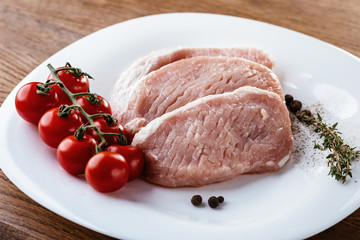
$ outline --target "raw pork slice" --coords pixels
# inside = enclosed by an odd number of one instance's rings
[[[279,81],[275,74],[268,68],[256,63],[242,58],[226,57],[192,57],[194,58],[185,59],[169,64],[147,75],[137,82],[129,93],[130,96],[127,102],[114,102],[112,106],[115,110],[113,111],[114,115],[124,126],[131,137],[150,121],[166,113],[204,96],[232,91],[243,86],[252,86],[271,91],[276,93],[283,98],[283,92]],[[121,109],[116,106],[122,105]]]
[[[248,47],[233,47],[231,48],[187,48],[167,49],[153,52],[148,55],[141,58],[133,63],[128,70],[123,73],[116,83],[111,98],[111,106],[115,105],[115,112],[119,111],[123,112],[121,102],[128,102],[129,93],[136,82],[144,76],[166,65],[179,60],[199,56],[217,56],[240,57],[262,64],[268,68],[272,68],[274,64],[274,59],[271,55],[260,49]]]
[[[227,180],[244,173],[255,173],[277,171],[286,163],[292,154],[293,140],[290,124],[289,113],[282,99],[275,93],[251,87],[242,87],[232,92],[207,96],[194,101],[184,106],[155,119],[137,133],[133,140],[132,145],[139,147],[144,153],[146,161],[143,178],[149,182],[168,187],[199,186]]]

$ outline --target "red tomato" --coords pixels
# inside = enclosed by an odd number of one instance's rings
[[[122,188],[126,183],[128,179],[129,175],[129,167],[126,161],[123,156],[117,153],[109,152],[106,151],[95,154],[89,161],[86,166],[85,173],[85,177],[88,183],[96,190],[103,193],[116,191]]]
[[[124,146],[120,145],[111,145],[106,148],[105,151],[115,152],[120,154],[124,157],[127,162],[129,166],[129,177],[128,181],[134,180],[135,179],[139,177],[143,169],[144,165],[144,159],[143,154],[140,149],[134,146],[128,145]]]
[[[77,101],[84,111],[90,115],[102,113],[109,114],[111,115],[112,113],[111,107],[107,100],[102,97],[98,95],[97,98],[97,99],[101,99],[101,101],[95,104],[93,104],[89,101],[87,96],[82,96],[77,98]],[[87,119],[83,116],[82,115],[83,122],[87,122]]]
[[[80,140],[76,139],[75,135],[71,135],[63,139],[58,146],[57,151],[57,157],[58,161],[64,170],[73,175],[77,175],[84,174],[86,165],[89,160],[96,152],[95,147],[96,149],[96,142],[94,138],[88,135],[84,135],[84,137]]]
[[[40,136],[45,143],[51,147],[56,148],[63,139],[68,136],[74,134],[77,129],[82,125],[82,121],[79,115],[74,112],[76,111],[71,111],[68,117],[64,118],[60,118],[58,115],[58,107],[49,110],[42,116],[39,122],[38,127],[38,131]]]
[[[20,88],[16,95],[15,99],[15,103],[16,109],[19,115],[25,120],[29,122],[37,125],[41,117],[46,111],[59,105],[59,100],[57,95],[55,91],[51,90],[47,92],[47,95],[40,94],[36,93],[37,89],[36,85],[41,83],[39,82],[33,82],[26,84]]]
[[[75,93],[85,92],[89,92],[89,81],[87,77],[85,76],[74,76],[71,71],[62,70],[64,71],[58,71],[58,76],[59,78],[70,92]],[[59,98],[60,104],[63,104],[72,105],[72,101],[71,100],[66,94],[58,85],[54,85],[53,89],[57,94]],[[48,77],[48,80],[55,80],[55,79],[51,73]],[[66,67],[62,67],[60,68],[64,68]]]
[[[124,128],[118,121],[115,123],[110,125],[106,122],[104,118],[99,118],[94,120],[94,123],[99,130],[104,133],[116,133],[118,134],[120,129],[126,139],[126,133]],[[120,142],[120,137],[118,136],[112,135],[108,135],[104,137],[107,143],[106,146],[114,144],[119,144]],[[101,140],[99,136],[96,132],[95,130],[90,128],[86,133],[94,137],[97,142],[100,144]]]

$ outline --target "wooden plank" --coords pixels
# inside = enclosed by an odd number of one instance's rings
[[[126,20],[147,15],[172,12],[204,12],[233,15],[262,21],[278,25],[304,33],[335,45],[355,55],[360,57],[360,4],[358,0],[322,0],[318,1],[304,0],[222,0],[215,1],[205,0],[192,1],[188,0],[179,1],[145,0],[147,1],[129,0],[98,1],[84,0],[73,1],[67,0],[60,1],[40,0],[1,0],[0,5],[0,106],[15,86],[29,73],[43,61],[62,48],[88,34],[110,25]],[[112,239],[71,222],[44,208],[29,198],[11,183],[0,170],[0,239]],[[334,226],[317,235],[310,238],[311,240],[330,239],[360,239],[360,208],[353,214]]]

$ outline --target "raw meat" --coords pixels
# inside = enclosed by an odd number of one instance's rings
[[[194,100],[204,96],[232,91],[243,86],[252,86],[271,91],[276,93],[283,98],[283,92],[279,81],[275,74],[268,68],[262,65],[245,59],[232,57],[192,57],[194,58],[185,59],[169,64],[151,73],[139,80],[137,82],[129,93],[128,101],[114,102],[112,106],[115,110],[114,115],[124,126],[131,137],[150,121],[166,113],[176,109]]]
[[[167,49],[153,52],[150,54],[141,58],[133,63],[128,70],[124,72],[116,83],[111,98],[111,105],[114,106],[114,112],[123,112],[123,103],[128,102],[129,94],[135,83],[144,76],[166,65],[179,60],[199,56],[217,56],[240,57],[262,64],[268,68],[272,68],[274,64],[274,59],[271,55],[260,49],[248,47],[233,47],[231,48],[189,48]]]
[[[144,153],[146,160],[146,165],[142,177],[149,182],[168,187],[193,186],[199,186],[227,180],[244,173],[256,173],[277,171],[289,160],[293,149],[293,140],[290,123],[289,114],[284,102],[277,94],[267,91],[252,87],[241,87],[235,91],[203,97],[165,114],[151,121],[136,134],[131,145],[139,147]]]

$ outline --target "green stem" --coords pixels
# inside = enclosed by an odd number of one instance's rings
[[[90,115],[91,118],[100,117],[105,115],[102,113],[98,114],[96,114]]]
[[[93,93],[85,92],[81,92],[83,93],[74,93],[73,96],[75,97],[82,96],[86,96],[93,95]]]
[[[98,113],[100,114],[95,114],[89,116],[92,118],[101,117],[112,116],[110,114],[104,113]]]
[[[75,109],[76,106],[80,112],[88,121],[90,125],[100,137],[101,141],[99,145],[96,149],[96,153],[97,152],[101,151],[101,147],[105,144],[106,144],[106,139],[105,141],[104,135],[106,135],[106,133],[101,132],[96,126],[94,123],[93,118],[92,116],[86,113],[76,100],[76,96],[80,94],[74,94],[70,92],[62,82],[58,76],[57,74],[59,71],[66,70],[74,70],[77,68],[62,68],[56,69],[50,64],[47,65],[47,66],[51,72],[53,77],[54,77],[56,82],[59,86],[66,94],[71,100]],[[86,93],[87,96],[90,93]]]

